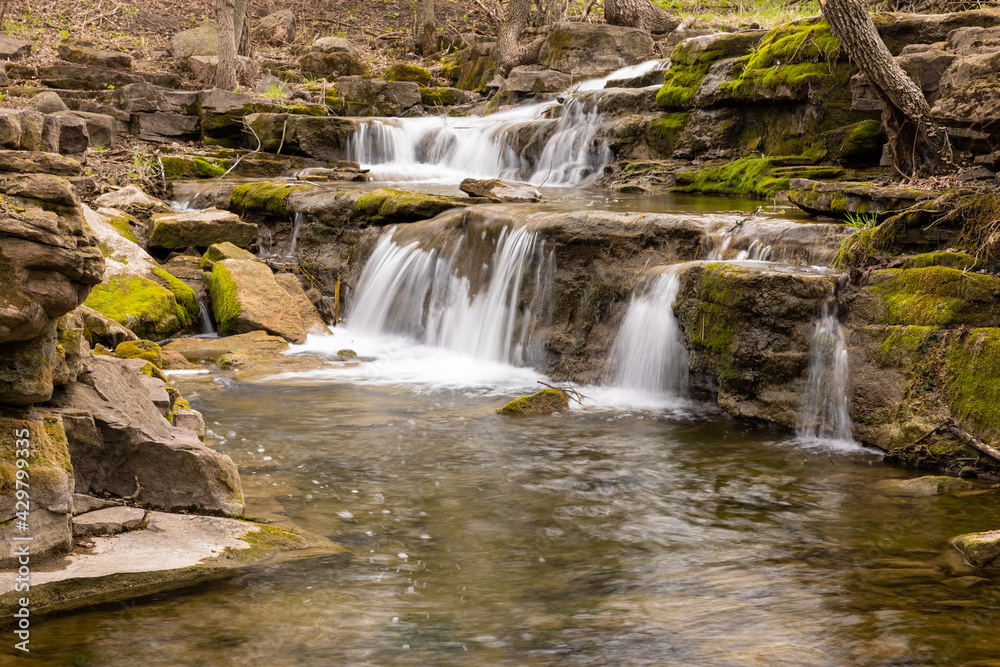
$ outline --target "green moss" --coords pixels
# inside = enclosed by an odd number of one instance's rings
[[[432,88],[420,86],[421,104],[429,106],[448,106],[457,104],[458,100],[454,89],[448,88]]]
[[[764,197],[772,197],[777,190],[788,188],[788,178],[768,178],[773,162],[767,158],[744,158],[721,166],[707,168],[697,172],[688,172],[679,174],[677,180],[678,185],[673,189],[684,192],[699,192]]]
[[[870,321],[893,325],[947,325],[968,324],[973,326],[997,322],[1000,317],[1000,279],[991,276],[967,273],[947,267],[931,266],[917,269],[888,269],[873,274],[870,285],[865,288],[867,295],[881,301],[872,308]]]
[[[288,196],[294,192],[311,189],[306,186],[265,181],[240,185],[235,188],[230,197],[229,209],[238,213],[252,212],[277,217],[287,218],[292,212],[287,203]]]
[[[757,47],[747,58],[746,65],[748,69],[762,69],[804,62],[836,62],[840,52],[840,42],[832,34],[829,26],[824,19],[816,17],[791,22],[775,27],[766,34]]]
[[[965,253],[957,252],[944,251],[938,252],[926,253],[907,257],[903,260],[901,268],[907,269],[924,268],[934,266],[939,266],[948,267],[960,270],[965,270],[971,268],[976,264],[976,260],[971,256]]]
[[[677,139],[690,118],[690,112],[674,112],[666,113],[650,122],[647,132],[647,144],[663,156],[668,157],[672,154],[676,146]]]
[[[215,158],[198,156],[176,155],[161,157],[165,176],[169,180],[199,178],[213,178],[222,176],[231,165],[232,161]]]
[[[157,368],[162,368],[162,362],[161,349],[159,345],[149,340],[139,340],[135,341],[125,341],[119,344],[115,349],[115,357],[122,359],[131,359],[136,358],[143,359],[154,364]]]
[[[60,419],[52,415],[43,415],[42,421],[5,417],[0,417],[0,492],[7,492],[9,488],[4,487],[8,484],[13,485],[16,473],[17,450],[15,433],[27,428],[30,433],[28,438],[31,444],[29,462],[32,476],[39,468],[59,468],[72,475],[72,468],[64,429]]]
[[[200,308],[196,294],[191,287],[162,268],[156,267],[153,272],[158,281],[173,294],[177,302],[185,311],[187,315],[184,325],[191,324],[200,318]]]
[[[109,224],[125,238],[133,243],[137,245],[141,245],[139,241],[132,230],[127,217],[123,216],[116,216],[108,220]]]
[[[431,73],[426,69],[420,66],[408,63],[398,63],[391,66],[385,73],[383,78],[387,81],[392,81],[415,82],[423,86],[428,86],[432,79]]]
[[[236,333],[238,320],[242,307],[237,294],[237,289],[229,271],[223,264],[219,263],[214,266],[209,279],[209,287],[213,310],[218,330],[221,335]]]
[[[538,414],[551,414],[568,408],[568,398],[563,392],[553,389],[547,388],[528,396],[523,396],[516,398],[497,410],[497,414],[515,415]]]
[[[430,218],[445,210],[461,205],[455,198],[441,197],[433,195],[389,188],[380,188],[360,198],[355,207],[357,213],[363,217],[371,224],[387,224],[399,222],[409,222]]]
[[[657,106],[662,109],[673,110],[681,110],[691,108],[693,104],[693,98],[708,71],[709,65],[689,65],[687,66],[674,66],[666,72],[663,86],[657,94],[656,99]]]
[[[156,340],[167,338],[181,329],[187,321],[187,314],[170,291],[151,280],[136,275],[117,275],[109,278],[103,283],[94,287],[84,304],[130,329],[140,337]]]
[[[968,422],[975,430],[994,439],[1000,436],[1000,347],[1000,329],[975,329],[962,339],[953,341],[945,355],[946,368],[943,377],[950,403],[952,414],[964,422]]]
[[[293,105],[287,106],[284,110],[286,113],[311,116],[326,116],[330,115],[328,110],[325,105],[317,104],[302,104],[300,105]]]
[[[210,245],[202,256],[199,267],[206,271],[211,271],[215,263],[227,259],[242,259],[255,260],[258,258],[251,253],[227,241],[227,242]]]

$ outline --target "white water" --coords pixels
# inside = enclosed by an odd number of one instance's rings
[[[349,157],[368,169],[373,180],[455,184],[466,178],[504,178],[529,181],[537,185],[578,185],[599,175],[602,167],[613,158],[605,145],[594,145],[594,134],[604,117],[582,101],[572,98],[573,92],[603,89],[606,81],[636,76],[661,65],[660,61],[650,61],[613,72],[606,77],[580,82],[565,92],[569,97],[536,165],[517,150],[513,133],[527,124],[547,122],[560,105],[555,102],[528,104],[484,117],[458,117],[382,118],[363,121],[348,144]]]
[[[213,325],[211,317],[205,302],[200,299],[198,300],[200,313],[201,333],[204,335],[213,335],[217,333],[215,328]]]
[[[614,386],[655,397],[682,396],[685,392],[688,374],[688,356],[683,337],[672,308],[680,288],[680,274],[686,263],[670,267],[650,280],[641,293],[634,294],[615,341],[611,357],[616,370]]]
[[[806,442],[824,441],[854,445],[852,425],[848,410],[848,355],[844,330],[838,319],[835,305],[824,303],[820,319],[817,321],[810,345],[810,359],[806,389],[798,421],[798,436]]]
[[[294,257],[297,245],[298,236],[302,226],[306,219],[305,213],[296,212],[293,221],[293,227],[289,251],[288,254],[289,257]]]
[[[458,271],[456,261],[461,251],[474,252],[476,240],[467,238],[453,248],[423,249],[417,241],[401,247],[389,232],[381,237],[360,278],[354,308],[349,317],[350,329],[358,334],[406,336],[427,345],[457,352],[478,360],[517,365],[528,363],[532,317],[540,316],[547,305],[545,291],[550,288],[553,264],[536,235],[523,227],[516,228],[504,227],[496,239],[491,258],[480,269],[481,275],[475,277],[477,285]],[[526,309],[521,301],[522,285],[527,275],[534,277]],[[480,243],[490,243],[484,233]]]

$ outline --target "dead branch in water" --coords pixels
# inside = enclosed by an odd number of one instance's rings
[[[1000,462],[1000,451],[981,440],[963,429],[953,420],[949,418],[940,421],[938,425],[906,447],[910,448],[915,447],[933,435],[943,433],[949,433],[956,437],[959,441],[973,449],[999,462]]]
[[[574,388],[568,384],[564,387],[555,386],[542,381],[536,381],[540,384],[548,388],[561,392],[569,399],[573,400],[582,405],[583,399],[589,399]]]

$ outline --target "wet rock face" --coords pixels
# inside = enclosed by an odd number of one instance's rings
[[[25,405],[46,400],[52,391],[53,374],[58,364],[56,324],[54,320],[77,307],[103,276],[104,262],[95,235],[85,223],[79,200],[68,182],[54,175],[10,175],[0,178],[0,191],[4,197],[0,210],[0,273],[5,288],[0,296],[0,404]]]

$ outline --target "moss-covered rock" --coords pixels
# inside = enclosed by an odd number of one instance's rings
[[[171,274],[162,268],[153,268],[153,274],[154,280],[170,291],[174,296],[177,302],[187,313],[187,321],[192,322],[197,321],[200,316],[200,308],[197,296],[194,290],[184,282]]]
[[[387,188],[380,188],[360,198],[355,207],[357,216],[362,218],[369,224],[378,225],[408,222],[430,218],[448,209],[468,205],[469,201],[464,201],[460,198],[439,196],[403,190]]]
[[[735,194],[754,197],[771,197],[779,190],[787,189],[789,185],[789,178],[769,177],[773,164],[769,158],[743,158],[720,166],[707,168],[693,172],[678,173],[676,190],[684,192],[696,192],[726,194]]]
[[[888,139],[880,122],[873,120],[865,120],[830,131],[824,134],[823,139],[829,158],[838,163],[859,166],[877,165],[880,160],[882,147]]]
[[[949,542],[958,549],[969,563],[977,568],[996,567],[1000,564],[1000,529],[978,533],[972,533],[957,536]]]
[[[676,148],[678,139],[690,118],[690,112],[674,112],[666,113],[650,122],[646,134],[646,143],[654,151],[663,157],[670,157]]]
[[[967,270],[973,268],[976,264],[976,259],[966,253],[949,251],[940,251],[909,256],[902,259],[900,268],[907,269],[913,269],[937,266],[946,267],[961,270]]]
[[[292,211],[288,205],[287,200],[292,193],[316,189],[312,186],[264,181],[239,185],[231,193],[228,209],[238,213],[248,212],[266,216],[286,218],[291,215]]]
[[[422,86],[427,86],[431,83],[432,77],[431,73],[425,68],[411,63],[396,63],[390,67],[385,73],[383,78],[387,81],[393,81],[414,82],[418,83]]]
[[[867,284],[860,289],[852,301],[852,318],[870,324],[937,326],[1000,326],[1000,279],[941,266],[929,266],[915,269],[889,269],[873,272]]]
[[[154,281],[137,275],[122,274],[112,276],[92,290],[84,305],[130,329],[141,338],[159,340],[172,336],[185,326],[192,323],[193,319],[184,308],[179,305],[174,294]]]
[[[256,256],[251,253],[228,242],[214,244],[208,248],[202,256],[200,263],[200,268],[206,271],[211,271],[215,263],[226,259],[257,260]]]
[[[305,340],[304,326],[296,304],[284,289],[278,285],[270,268],[264,263],[254,260],[229,259],[216,262],[211,273],[206,274],[216,323],[221,335],[239,334],[262,330],[296,343]]]
[[[569,408],[568,399],[566,394],[555,389],[547,388],[528,396],[518,397],[497,410],[497,414],[516,415],[545,415],[564,411]]]
[[[217,178],[223,175],[232,165],[233,161],[209,156],[191,155],[169,155],[161,157],[165,176],[168,180],[183,179]]]
[[[154,342],[147,340],[138,340],[136,341],[126,341],[119,344],[115,349],[115,357],[122,359],[131,359],[135,358],[142,359],[151,363],[158,368],[162,368],[161,347]]]
[[[459,104],[463,104],[470,99],[469,95],[460,89],[449,87],[428,87],[420,86],[421,105],[430,106],[450,106]]]

